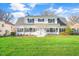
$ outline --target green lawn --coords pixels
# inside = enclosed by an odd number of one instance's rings
[[[12,55],[13,56],[61,56],[65,55],[70,56],[77,56],[78,55],[79,57],[79,36],[78,35],[76,36],[53,36],[39,37],[40,38],[36,37],[31,36],[33,37],[0,37],[0,55],[5,56],[5,55],[8,56]]]

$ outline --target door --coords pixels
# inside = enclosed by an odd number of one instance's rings
[[[46,34],[46,30],[45,32],[44,28],[38,28],[37,32],[37,36],[40,37],[47,35]]]

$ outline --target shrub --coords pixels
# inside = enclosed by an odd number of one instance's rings
[[[65,31],[67,34],[71,34],[73,32],[71,28],[69,27],[67,27]]]
[[[16,32],[11,32],[11,36],[15,36],[16,34]]]
[[[73,32],[71,28],[69,27],[67,27],[64,32],[61,32],[60,35],[71,35]]]
[[[67,35],[69,34],[65,32],[61,32],[60,35]]]

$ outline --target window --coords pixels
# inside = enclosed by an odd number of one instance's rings
[[[79,31],[78,27],[75,32],[79,32]]]
[[[34,23],[34,19],[27,19],[28,21],[28,23]]]
[[[60,23],[60,18],[57,18],[57,23]]]
[[[28,28],[24,28],[24,32],[29,32],[29,29]]]
[[[23,28],[17,28],[17,32],[23,32]]]
[[[17,32],[20,32],[20,28],[17,28]]]
[[[53,32],[52,28],[50,28],[50,32]]]
[[[19,32],[19,28],[17,28],[17,32]]]
[[[58,32],[58,28],[56,28],[56,32]]]
[[[38,19],[38,22],[44,22],[44,19]]]
[[[55,19],[48,19],[48,23],[55,23]]]
[[[59,32],[64,32],[65,30],[65,28],[61,28],[60,27]]]
[[[29,28],[30,33],[31,32],[35,32],[35,28]]]
[[[4,27],[4,24],[2,24],[2,27]]]
[[[55,28],[50,28],[50,32],[55,32]]]
[[[24,32],[35,32],[35,28],[24,28]]]
[[[50,29],[48,28],[47,27],[46,32],[50,32]]]
[[[54,32],[58,29],[54,28],[47,28],[47,30],[45,31],[50,32]]]
[[[20,28],[20,32],[23,32],[23,28]]]
[[[10,30],[5,30],[5,34],[3,35],[8,35],[9,31]]]

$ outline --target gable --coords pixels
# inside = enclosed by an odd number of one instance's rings
[[[66,25],[67,23],[66,19],[64,18],[57,18],[57,23],[59,23],[62,27],[62,25]]]

